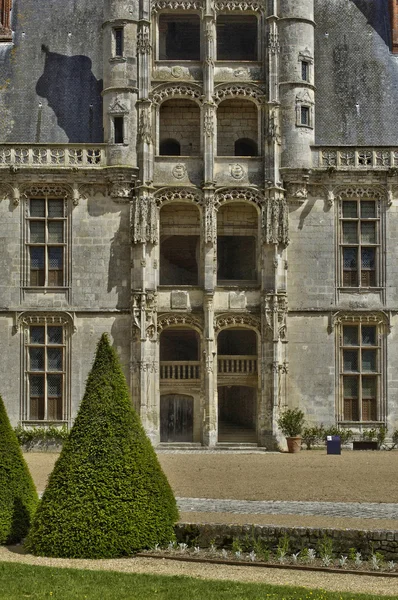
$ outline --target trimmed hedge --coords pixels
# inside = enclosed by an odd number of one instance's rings
[[[23,456],[16,436],[9,421],[2,398],[0,397],[0,544],[12,544],[20,542],[27,534],[38,503],[38,496],[31,476]]]
[[[111,348],[107,335],[103,334],[98,345],[93,367],[89,375],[84,396],[74,425],[51,475],[26,542],[26,548],[37,555],[77,558],[110,558],[130,555],[142,549],[165,543],[174,538],[174,525],[178,518],[178,511],[172,490],[161,468],[154,450],[142,427],[138,416],[132,406],[126,382],[115,351]]]

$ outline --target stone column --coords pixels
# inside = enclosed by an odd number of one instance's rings
[[[216,345],[214,331],[214,313],[213,294],[206,294],[204,300],[204,336],[203,343],[204,347],[203,351],[204,385],[204,395],[203,418],[202,439],[203,445],[209,446],[213,446],[217,443],[218,435],[218,418],[217,395],[217,372]]]

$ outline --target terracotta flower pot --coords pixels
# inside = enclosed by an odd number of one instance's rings
[[[301,436],[298,436],[294,437],[288,437],[286,438],[288,447],[288,452],[291,453],[296,453],[300,451],[301,449]]]

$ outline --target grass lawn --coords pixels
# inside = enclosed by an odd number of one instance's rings
[[[93,571],[25,565],[0,562],[0,600],[20,600],[26,598],[34,599],[73,600],[203,600],[315,600],[374,600],[382,598],[386,600],[397,600],[398,596],[376,596],[364,594],[336,593],[302,588],[273,586],[264,584],[255,584],[202,580],[186,577],[173,577],[120,573],[105,571]]]

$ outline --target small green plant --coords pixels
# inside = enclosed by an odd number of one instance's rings
[[[348,555],[350,560],[355,561],[357,553],[357,552],[356,548],[352,547],[348,549],[350,550],[349,551]]]
[[[328,436],[340,436],[341,444],[343,445],[347,444],[353,437],[353,432],[349,429],[340,429],[336,426],[330,426],[330,427],[323,429],[323,438],[325,442]]]
[[[68,439],[69,433],[68,429],[66,425],[59,427],[54,426],[42,427],[39,426],[35,427],[26,428],[20,425],[13,429],[20,445],[25,447],[26,450],[29,450],[37,444],[41,444],[48,447],[52,443],[61,445]]]
[[[329,558],[333,556],[333,542],[332,538],[331,538],[326,535],[324,535],[321,540],[318,541],[317,547],[318,553],[321,559],[324,559],[325,557],[329,557]]]
[[[278,543],[276,551],[276,555],[279,560],[286,557],[289,551],[290,545],[290,540],[287,534],[284,534],[281,538],[280,536]]]
[[[362,431],[362,440],[367,441],[375,441],[377,437],[377,430],[374,428],[371,429]]]
[[[265,562],[269,561],[270,555],[270,551],[266,543],[262,540],[258,538],[257,538],[253,540],[253,550],[256,554],[259,559]]]
[[[385,444],[385,441],[387,433],[387,428],[383,425],[379,427],[377,434],[377,440],[380,448],[381,447]]]
[[[285,437],[299,437],[302,433],[305,421],[304,413],[298,408],[293,409],[287,409],[283,412],[282,412],[277,421],[278,425],[282,432]]]
[[[324,432],[322,424],[321,426],[317,426],[307,427],[304,428],[302,434],[302,442],[306,445],[308,450],[311,450],[313,446],[323,441],[324,437]]]
[[[235,555],[238,552],[242,552],[242,546],[240,540],[237,538],[233,538],[232,545],[232,551]]]

